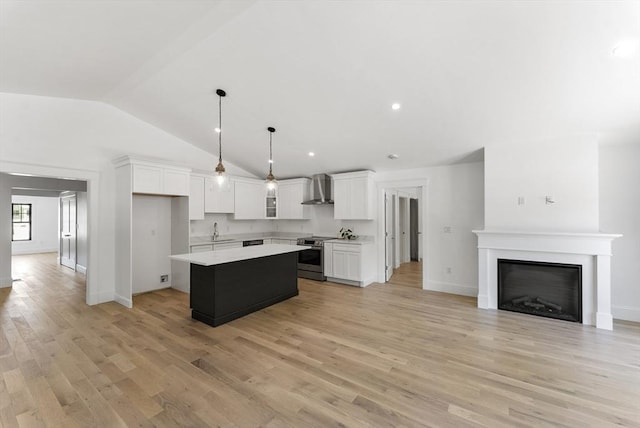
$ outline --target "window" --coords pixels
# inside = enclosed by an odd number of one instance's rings
[[[12,241],[31,241],[31,210],[32,204],[12,204]]]

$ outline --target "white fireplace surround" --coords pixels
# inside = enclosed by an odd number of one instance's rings
[[[612,330],[611,299],[611,283],[610,260],[612,255],[611,248],[612,241],[623,235],[617,234],[589,233],[567,233],[493,230],[473,230],[478,237],[479,282],[478,307],[485,309],[497,309],[497,287],[498,278],[497,259],[506,259],[582,265],[582,308],[583,324],[594,325],[598,328]]]

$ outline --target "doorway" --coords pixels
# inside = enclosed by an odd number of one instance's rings
[[[98,303],[96,281],[89,273],[89,261],[95,262],[96,250],[90,255],[89,250],[94,248],[96,241],[89,241],[89,234],[96,234],[96,222],[89,228],[91,215],[94,219],[97,212],[96,201],[91,195],[97,195],[98,177],[96,173],[85,171],[81,172],[51,167],[40,167],[29,165],[2,163],[1,167],[5,172],[1,172],[0,196],[3,202],[14,204],[14,199],[31,204],[30,217],[30,239],[16,242],[10,234],[0,242],[0,253],[8,255],[6,262],[0,265],[0,277],[9,279],[4,283],[31,277],[26,270],[34,269],[34,261],[45,260],[49,263],[52,255],[54,261],[60,268],[69,272],[85,287],[87,305]],[[76,245],[65,254],[61,252],[61,200],[62,195],[75,195],[75,214],[69,209],[68,224],[72,225],[64,232],[76,232]],[[82,227],[82,246],[78,239],[79,233],[78,222]],[[69,178],[52,178],[56,176]],[[79,179],[72,178],[76,174]],[[73,201],[67,204],[73,206]]]
[[[424,236],[421,230],[423,224],[421,210],[426,193],[426,185],[423,181],[417,186],[385,187],[381,189],[382,201],[382,207],[381,212],[383,229],[381,234],[382,250],[383,257],[380,269],[383,273],[384,282],[393,285],[407,286],[417,288],[424,288],[426,273],[423,268],[423,258],[422,253]]]

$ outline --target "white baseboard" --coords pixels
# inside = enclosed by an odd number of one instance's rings
[[[614,319],[625,320],[627,321],[640,322],[640,308],[636,307],[617,306],[613,305],[612,308],[612,314]]]
[[[27,248],[23,249],[12,249],[12,255],[23,255],[34,254],[58,252],[60,250],[57,248]]]
[[[478,288],[474,286],[471,286],[454,283],[450,283],[437,281],[428,281],[426,285],[423,289],[433,291],[443,292],[448,293],[467,296],[473,297],[477,297],[478,293]]]
[[[181,292],[188,294],[190,294],[190,290],[188,286],[186,287],[178,285],[172,285],[170,288],[174,289]]]
[[[115,301],[113,292],[103,291],[98,293],[92,294],[89,297],[89,305],[93,305],[114,301],[114,299]]]
[[[128,308],[132,308],[132,299],[130,298],[126,298],[117,294],[114,295],[114,300],[124,306]]]
[[[77,264],[76,265],[76,270],[78,273],[85,274],[86,276],[87,270],[88,269],[84,266]]]
[[[0,288],[8,288],[12,286],[13,281],[12,277],[0,277]]]

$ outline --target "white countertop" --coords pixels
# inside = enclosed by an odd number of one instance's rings
[[[307,237],[312,235],[303,233],[295,234],[296,233],[278,232],[271,232],[269,233],[253,233],[241,234],[221,235],[218,239],[214,241],[211,236],[190,236],[190,243],[191,246],[231,242],[241,242],[246,240],[265,239],[284,239],[295,240],[301,237]]]
[[[362,236],[355,239],[350,240],[348,239],[342,239],[338,238],[325,241],[325,243],[337,243],[341,244],[360,245],[365,245],[372,244],[376,241],[372,238],[374,237],[366,236]]]
[[[261,245],[238,248],[225,249],[195,253],[173,255],[169,256],[172,260],[182,261],[205,266],[210,266],[263,257],[300,251],[308,249],[307,247],[294,245],[276,244]]]

